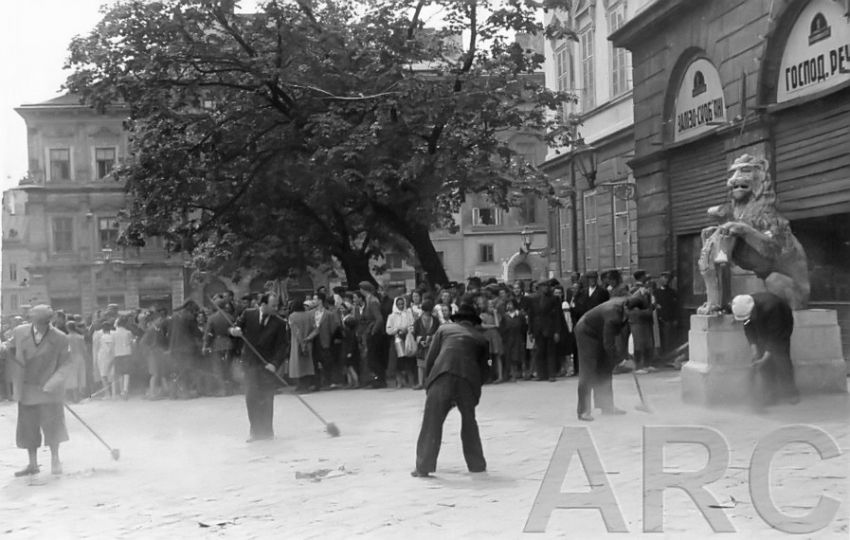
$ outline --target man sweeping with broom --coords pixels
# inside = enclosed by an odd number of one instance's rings
[[[29,461],[28,466],[14,474],[19,477],[38,474],[40,470],[37,460],[37,450],[43,442],[51,449],[51,472],[55,475],[63,474],[59,453],[59,444],[69,440],[64,414],[64,381],[73,368],[67,336],[49,324],[54,312],[48,305],[36,305],[30,312],[31,323],[18,326],[14,329],[12,340],[2,345],[14,355],[12,366],[13,395],[18,404],[18,414],[16,434],[17,447],[27,449]]]
[[[580,366],[579,373],[577,414],[580,421],[593,421],[591,402],[591,393],[597,405],[605,415],[620,415],[626,412],[614,406],[612,379],[613,370],[620,360],[617,342],[622,330],[628,323],[629,311],[633,309],[644,309],[648,306],[645,297],[639,293],[628,297],[618,297],[607,301],[595,307],[583,315],[575,327]]]
[[[244,310],[230,331],[231,336],[242,338],[252,345],[243,348],[242,359],[245,370],[245,395],[250,427],[249,442],[274,439],[273,422],[274,396],[277,385],[276,371],[282,363],[286,353],[286,330],[280,318],[275,316],[278,305],[278,297],[273,293],[267,293],[262,296],[258,307]]]

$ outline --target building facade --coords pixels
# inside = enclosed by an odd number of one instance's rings
[[[188,281],[183,258],[169,254],[157,239],[151,239],[145,248],[124,248],[117,244],[120,228],[119,211],[125,207],[124,186],[116,182],[111,174],[115,166],[128,155],[128,136],[123,127],[126,112],[117,108],[102,115],[81,104],[75,96],[65,95],[46,102],[19,106],[16,110],[26,122],[29,163],[29,173],[18,188],[6,192],[3,197],[25,197],[24,207],[15,209],[23,214],[18,243],[7,241],[8,232],[4,223],[4,274],[8,274],[7,252],[13,247],[26,255],[26,266],[20,270],[28,273],[29,302],[49,302],[54,308],[73,313],[88,314],[114,303],[124,308],[160,306],[170,308],[180,305],[184,300]],[[11,299],[3,306],[12,309]],[[8,276],[4,275],[4,294]]]
[[[25,215],[26,207],[26,192],[19,189],[12,189],[3,193],[2,224],[2,266],[0,280],[3,315],[20,313],[20,306],[33,303],[45,297],[44,292],[31,285],[28,269],[30,265],[30,254],[25,242],[27,235],[27,223]]]
[[[628,48],[633,53],[635,137],[635,157],[630,161],[637,181],[640,264],[654,272],[671,267],[678,269],[680,297],[690,312],[704,300],[704,286],[695,265],[701,244],[699,231],[710,224],[706,209],[725,200],[728,165],[744,152],[767,158],[781,209],[807,253],[812,287],[811,306],[838,310],[846,356],[850,342],[850,4],[845,0],[658,0],[611,35],[614,45]]]
[[[628,273],[637,267],[637,211],[633,175],[628,163],[634,154],[632,88],[630,52],[610,44],[606,38],[649,2],[645,0],[622,0],[592,1],[575,1],[570,12],[549,11],[545,15],[547,24],[556,19],[577,31],[578,41],[567,39],[547,41],[544,49],[547,87],[573,93],[578,99],[561,110],[565,122],[575,126],[575,135],[585,142],[570,148],[550,148],[543,168],[551,178],[557,193],[565,206],[554,213],[551,225],[557,256],[553,262],[553,271],[563,276],[575,271],[616,269]]]

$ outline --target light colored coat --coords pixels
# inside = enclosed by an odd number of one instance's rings
[[[44,403],[62,403],[64,399],[64,382],[73,366],[71,359],[68,337],[50,325],[38,345],[34,342],[32,324],[23,324],[14,329],[12,341],[15,352],[14,370],[12,374],[13,390],[13,399],[24,405],[32,405]]]

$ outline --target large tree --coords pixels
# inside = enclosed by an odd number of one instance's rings
[[[427,3],[423,0],[306,1],[264,1],[253,14],[239,14],[232,0],[126,0],[112,7],[89,35],[73,39],[70,47],[68,89],[100,110],[119,103],[128,108],[133,154],[117,172],[130,193],[128,241],[140,243],[149,235],[164,235],[176,249],[191,251],[211,269],[251,266],[275,273],[290,266],[338,258],[350,283],[371,278],[368,261],[388,246],[411,250],[434,282],[445,282],[447,277],[428,234],[436,226],[451,226],[451,216],[470,193],[483,193],[504,208],[526,193],[549,196],[545,177],[509,147],[508,134],[519,131],[562,143],[569,142],[555,112],[571,96],[547,90],[536,75],[543,57],[507,38],[516,31],[553,37],[574,37],[559,24],[545,28],[535,19],[538,8],[566,7],[567,2],[460,0]],[[440,14],[440,30],[424,28],[423,9]]]

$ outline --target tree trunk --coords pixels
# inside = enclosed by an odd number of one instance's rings
[[[413,248],[416,254],[418,261],[426,275],[429,284],[433,286],[438,285],[444,286],[448,284],[449,280],[442,262],[431,240],[429,228],[420,224],[413,223],[405,227],[404,231],[400,231]]]
[[[374,277],[371,273],[369,265],[370,257],[358,251],[350,250],[343,252],[334,254],[340,262],[345,273],[347,283],[350,290],[356,289],[359,282],[366,281],[378,285]]]
[[[373,207],[376,213],[391,231],[403,237],[412,247],[422,268],[426,275],[426,279],[431,286],[437,285],[446,286],[449,281],[443,265],[430,237],[430,229],[428,225],[411,221],[403,215],[399,215],[396,210],[380,203],[373,203]]]

